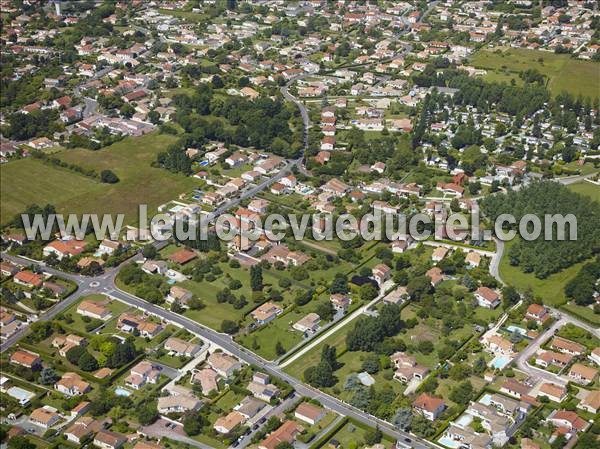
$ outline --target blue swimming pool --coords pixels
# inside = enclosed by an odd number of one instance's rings
[[[117,396],[122,396],[127,397],[131,395],[132,393],[132,392],[124,388],[117,386],[114,391]]]
[[[495,357],[491,364],[494,368],[502,370],[505,367],[510,363],[512,359],[508,357],[504,356],[499,356]]]
[[[460,447],[460,442],[458,441],[453,440],[444,435],[440,439],[439,437],[438,442],[444,446],[454,449]]]
[[[205,160],[202,161],[198,163],[200,164],[198,165],[203,166],[207,166],[209,165],[209,161]]]

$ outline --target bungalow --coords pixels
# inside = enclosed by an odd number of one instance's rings
[[[242,153],[238,151],[237,151],[225,159],[225,163],[229,165],[232,168],[242,165],[247,162],[248,158]]]
[[[577,343],[567,339],[561,337],[555,336],[550,343],[550,347],[559,351],[565,353],[569,354],[573,356],[577,356],[581,355],[585,352],[585,348],[581,345]]]
[[[77,256],[82,253],[85,249],[87,245],[86,241],[80,240],[73,239],[65,241],[61,240],[56,240],[50,243],[44,247],[43,252],[44,257],[47,257],[54,253],[59,261],[66,257],[73,257]]]
[[[108,320],[111,316],[111,312],[106,306],[105,301],[98,301],[84,300],[80,302],[77,308],[77,313],[81,315],[100,320],[104,321]]]
[[[484,337],[482,342],[487,349],[491,352],[495,354],[512,355],[513,351],[513,344],[508,340],[504,338],[498,334],[491,334],[491,335]]]
[[[539,389],[538,396],[545,396],[552,401],[560,403],[567,397],[568,393],[566,387],[545,381]]]
[[[232,356],[221,352],[214,352],[208,357],[207,361],[210,367],[216,372],[220,375],[226,378],[231,376],[242,367],[242,363]]]
[[[47,406],[43,406],[45,407],[38,408],[32,411],[29,417],[29,422],[44,428],[44,429],[48,429],[55,425],[56,423],[60,421],[61,417],[54,408]]]
[[[303,333],[312,332],[316,332],[319,327],[319,323],[321,319],[319,315],[313,312],[311,312],[297,322],[292,325],[293,329],[297,330]]]
[[[277,429],[258,444],[258,449],[275,449],[279,445],[286,442],[292,444],[296,440],[296,436],[304,430],[302,426],[293,421],[287,420]]]
[[[111,240],[104,239],[100,244],[98,248],[98,253],[103,254],[111,255],[112,254],[122,246],[120,242]]]
[[[269,378],[259,378],[257,379],[255,374],[252,381],[247,385],[246,389],[251,392],[254,397],[263,401],[268,402],[275,398],[279,395],[280,391],[276,385],[269,383]],[[256,373],[259,374],[266,376],[261,373]]]
[[[255,309],[251,314],[254,319],[259,326],[261,326],[269,322],[283,312],[283,309],[279,306],[271,302],[267,302]]]
[[[147,321],[139,316],[129,313],[123,313],[118,317],[117,328],[121,331],[131,333],[139,332],[139,335],[143,337],[153,338],[160,333],[163,329],[162,325],[149,321]]]
[[[384,264],[378,264],[372,268],[372,275],[373,279],[377,282],[379,286],[382,286],[385,282],[391,278],[391,274],[392,272],[391,268]]]
[[[387,202],[383,201],[382,201],[377,200],[373,201],[372,206],[374,211],[380,211],[385,214],[398,214],[399,209],[397,207],[389,205]]]
[[[202,348],[202,346],[182,340],[178,338],[174,337],[169,337],[164,344],[163,348],[176,356],[194,357]]]
[[[209,395],[213,391],[218,391],[218,385],[217,381],[219,376],[217,372],[209,368],[205,368],[195,372],[192,376],[191,381],[194,384],[200,384],[202,391],[203,396]]]
[[[88,437],[94,433],[94,429],[96,429],[98,421],[96,421],[90,417],[85,417],[78,420],[68,428],[65,430],[64,435],[68,441],[72,442],[76,444],[81,445]]]
[[[589,357],[591,361],[595,363],[596,365],[600,365],[600,347],[596,347],[591,353]]]
[[[2,276],[10,277],[14,275],[19,272],[19,268],[17,266],[10,262],[6,261],[2,261],[1,263],[0,261],[0,272]]]
[[[130,371],[130,375],[126,378],[125,382],[128,387],[138,390],[147,384],[156,384],[160,376],[160,370],[158,366],[156,366],[150,362],[144,360],[135,365]]]
[[[170,289],[168,294],[165,299],[167,303],[172,304],[177,303],[183,306],[187,306],[187,302],[192,299],[193,295],[192,292],[180,286],[174,285]]]
[[[247,207],[249,211],[254,212],[258,214],[262,214],[266,213],[268,209],[269,203],[267,200],[259,199],[254,199],[249,203]]]
[[[325,136],[321,141],[320,150],[323,151],[333,151],[335,148],[336,139],[332,136]]]
[[[54,389],[68,396],[80,396],[90,391],[91,387],[89,383],[85,381],[77,374],[73,372],[66,372],[58,382],[54,385]]]
[[[213,426],[214,430],[220,433],[225,435],[230,433],[236,428],[244,423],[247,419],[242,414],[237,411],[231,411],[228,415],[218,418],[215,422]]]
[[[577,407],[590,413],[596,414],[600,409],[600,390],[594,390],[592,391],[587,391],[584,398],[580,402]]]
[[[478,301],[478,305],[485,308],[492,309],[496,308],[500,303],[500,296],[494,291],[487,287],[482,286],[477,289],[475,293],[475,297]]]
[[[563,369],[566,366],[572,361],[573,357],[571,355],[553,351],[549,350],[543,350],[536,353],[535,364],[542,367],[547,368],[551,365],[553,365]]]
[[[500,389],[501,392],[519,399],[530,394],[531,388],[524,384],[516,380],[508,378],[502,385]]]
[[[452,183],[446,183],[438,182],[435,189],[445,194],[446,194],[458,197],[462,196],[464,192],[464,188],[462,186]]]
[[[442,246],[436,247],[433,252],[431,257],[433,262],[439,262],[445,258],[449,251],[448,248]]]
[[[599,372],[594,368],[586,366],[580,363],[575,363],[571,368],[568,374],[568,377],[577,383],[585,385],[592,383],[596,377]]]
[[[330,193],[337,197],[341,197],[345,195],[348,190],[350,190],[349,186],[336,178],[333,178],[330,180],[322,186],[321,185],[321,190],[324,192]]]
[[[330,296],[330,301],[333,307],[336,311],[345,313],[352,302],[351,298],[347,295],[337,293]]]
[[[96,434],[96,435],[93,441],[93,444],[103,449],[118,449],[124,445],[127,441],[127,437],[119,433],[103,429]]]
[[[38,288],[42,286],[43,282],[42,277],[38,274],[32,272],[28,270],[18,272],[13,278],[13,281],[17,284],[25,286],[29,288]]]
[[[241,403],[237,405],[234,409],[235,410],[244,416],[245,419],[252,419],[266,406],[265,402],[253,397],[248,396],[243,399]]]
[[[443,273],[441,269],[438,267],[433,267],[426,272],[426,276],[430,278],[431,284],[434,288],[441,283],[444,279]]]
[[[309,403],[303,402],[296,409],[294,413],[295,418],[305,422],[310,425],[315,425],[326,415],[326,411],[322,408]]]
[[[417,364],[415,358],[402,352],[398,352],[390,356],[390,359],[394,366],[395,370],[394,379],[404,382],[409,382],[414,379],[419,380],[423,380],[429,372],[429,369],[421,365]]]
[[[185,413],[191,411],[198,410],[202,406],[202,402],[194,396],[183,394],[185,395],[163,396],[158,398],[157,408],[160,414],[179,413]]]
[[[432,396],[427,393],[423,393],[418,396],[412,404],[413,409],[420,414],[430,421],[435,421],[439,417],[446,407],[443,399]]]
[[[31,369],[35,369],[41,366],[41,359],[39,354],[32,352],[18,349],[10,357],[10,363],[21,366]]]
[[[479,267],[479,266],[481,262],[481,255],[474,251],[470,251],[465,258],[465,262],[467,263],[469,268],[474,268]]]
[[[539,325],[541,325],[545,322],[550,318],[550,314],[547,308],[542,305],[536,304],[531,304],[527,309],[524,319],[534,321]]]
[[[185,248],[183,248],[169,255],[168,258],[171,262],[181,265],[184,265],[197,258],[197,254],[192,250]]]
[[[584,432],[588,428],[589,424],[586,420],[578,416],[576,412],[565,410],[554,410],[548,417],[546,421],[558,428],[563,429],[568,433],[573,433]]]

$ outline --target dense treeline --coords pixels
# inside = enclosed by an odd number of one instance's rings
[[[586,306],[595,302],[594,294],[597,289],[596,284],[597,281],[600,277],[600,256],[594,261],[583,266],[577,276],[567,283],[564,290],[567,297],[571,300],[575,301],[576,304]]]
[[[348,332],[346,339],[346,346],[349,351],[374,351],[386,353],[390,351],[383,350],[380,346],[386,337],[393,337],[404,327],[404,323],[400,318],[400,314],[401,310],[399,306],[394,304],[386,304],[381,309],[378,316],[374,317],[364,317],[359,319],[355,325],[354,329]]]
[[[484,198],[481,203],[482,210],[493,222],[500,214],[509,214],[515,217],[517,223],[526,214],[533,214],[540,218],[542,225],[541,235],[537,239],[530,241],[520,239],[511,247],[508,255],[512,265],[518,266],[526,273],[533,273],[539,278],[544,278],[590,257],[600,251],[600,207],[593,201],[577,194],[558,183],[547,181],[534,183],[516,192],[512,190],[506,194],[495,195]],[[573,214],[577,220],[577,240],[556,241],[556,233],[554,228],[552,234],[553,238],[547,241],[544,238],[544,216],[556,214],[566,215]],[[565,238],[569,239],[569,228],[567,224],[565,231]]]
[[[59,126],[56,122],[59,113],[55,110],[39,110],[26,114],[19,112],[12,114],[8,117],[9,128],[3,128],[2,132],[9,138],[20,141],[29,139],[34,137],[47,136],[51,136],[54,132],[59,130]]]
[[[211,87],[203,85],[192,95],[179,94],[173,97],[177,110],[172,119],[184,129],[185,134],[165,152],[159,154],[157,162],[161,166],[170,170],[189,173],[192,164],[185,160],[185,149],[192,146],[197,147],[201,146],[209,140],[216,140],[245,147],[251,146],[269,151],[280,156],[289,157],[296,157],[302,148],[300,132],[291,132],[289,122],[296,110],[286,106],[282,100],[260,97],[252,101],[240,97],[218,96],[214,94]]]

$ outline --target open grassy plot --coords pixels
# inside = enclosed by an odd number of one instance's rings
[[[97,195],[101,197],[104,185],[92,179],[65,169],[51,166],[37,159],[29,158],[14,161],[0,165],[0,190],[2,194],[2,200],[0,210],[0,224],[5,225],[29,205],[35,203],[43,205],[49,203],[54,204],[60,212],[66,212],[71,200],[76,197],[86,195]]]
[[[292,328],[293,324],[302,318],[308,313],[295,309],[279,317],[266,325],[255,331],[239,338],[238,342],[244,346],[251,349],[259,355],[269,360],[277,359],[278,355],[275,348],[279,342],[287,352],[302,341],[303,337],[302,333]],[[306,307],[312,307],[312,303]]]
[[[529,69],[535,69],[549,78],[548,87],[554,95],[560,94],[563,90],[576,96],[580,95],[594,97],[600,97],[600,64],[592,61],[585,61],[573,59],[568,55],[525,49],[503,48],[483,49],[474,54],[470,61],[473,66],[489,70],[485,78],[492,81],[509,81],[513,78],[519,82],[519,72]]]
[[[553,306],[557,306],[565,303],[564,287],[566,283],[576,276],[586,261],[574,265],[560,272],[551,275],[545,279],[538,279],[534,274],[522,272],[519,267],[510,265],[508,255],[511,246],[517,241],[513,240],[506,243],[504,254],[500,264],[500,276],[506,282],[523,291],[530,287],[533,291],[534,295],[541,297],[546,304]]]
[[[165,150],[177,138],[170,135],[160,135],[152,133],[145,136],[136,138],[130,137],[98,151],[79,149],[61,151],[55,155],[62,160],[87,168],[92,168],[98,172],[107,169],[112,170],[121,180],[115,184],[103,184],[75,173],[48,165],[40,161],[31,159],[19,160],[2,165],[0,174],[2,195],[1,219],[4,224],[31,203],[45,204],[49,203],[55,205],[60,213],[125,214],[125,223],[136,223],[138,204],[148,204],[149,213],[155,212],[156,207],[193,188],[198,183],[192,178],[151,167],[158,153]]]
[[[350,419],[346,424],[337,431],[328,441],[334,440],[338,441],[341,449],[348,449],[365,446],[364,441],[366,433],[369,429],[361,424],[355,422]],[[396,442],[386,435],[384,435],[382,441],[385,447],[391,447]],[[326,441],[321,447],[329,447]]]
[[[581,195],[589,197],[595,201],[600,202],[600,186],[594,184],[590,182],[584,181],[578,183],[572,184],[568,186],[569,189]]]

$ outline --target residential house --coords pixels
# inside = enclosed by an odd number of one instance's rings
[[[217,381],[219,376],[217,372],[210,368],[206,368],[195,372],[192,376],[191,382],[195,384],[200,384],[202,391],[203,395],[209,395],[213,391],[218,391],[218,385]]]
[[[19,349],[14,352],[10,357],[10,363],[21,366],[31,369],[36,369],[41,366],[42,358],[36,353]]]
[[[441,415],[445,408],[445,403],[443,399],[432,396],[427,393],[422,393],[413,401],[412,406],[415,411],[423,416],[430,421],[434,421]]]
[[[580,402],[577,407],[588,412],[593,414],[597,414],[600,409],[600,390],[591,390],[593,391],[579,390],[585,392],[585,396]]]
[[[242,363],[231,355],[221,352],[214,352],[208,357],[207,361],[211,368],[215,371],[220,375],[226,378],[232,376],[234,372],[242,368]]]
[[[68,396],[79,396],[85,394],[91,390],[90,384],[82,379],[79,375],[73,372],[66,372],[58,382],[54,385],[54,389]]]
[[[439,262],[445,258],[449,251],[446,247],[441,246],[436,248],[435,248],[433,252],[431,257],[433,262]]]
[[[482,286],[477,289],[474,294],[479,306],[490,309],[493,309],[500,305],[500,296],[494,291],[487,287]]]
[[[158,366],[156,366],[150,362],[144,360],[135,365],[130,371],[130,375],[126,378],[125,382],[128,387],[138,390],[147,384],[156,384],[160,377],[160,370]]]
[[[52,254],[56,255],[57,259],[61,260],[65,257],[74,257],[80,255],[85,249],[88,243],[82,240],[71,239],[69,240],[55,240],[44,247],[43,252],[44,257],[48,257]]]
[[[404,382],[409,382],[414,379],[422,381],[429,372],[429,369],[421,365],[417,364],[415,358],[402,352],[397,352],[390,357],[395,369],[394,379]]]
[[[124,445],[127,441],[127,437],[122,434],[108,430],[102,429],[96,435],[93,440],[93,444],[103,449],[118,449]]]
[[[585,385],[592,383],[595,379],[598,373],[598,372],[595,368],[589,367],[580,363],[575,363],[571,368],[568,374],[568,377],[577,383]]]
[[[294,413],[294,417],[312,426],[318,424],[319,421],[326,415],[326,411],[322,408],[306,402],[302,402],[296,409]]]
[[[556,336],[551,340],[550,347],[559,351],[565,353],[569,354],[573,356],[578,356],[582,355],[585,351],[585,347],[580,344],[564,338]]]
[[[241,403],[233,409],[243,415],[246,420],[254,418],[266,405],[265,402],[253,397],[248,396],[243,399]]]
[[[163,329],[161,324],[148,321],[140,316],[129,313],[124,313],[119,316],[117,323],[117,327],[121,332],[132,333],[138,332],[141,337],[153,338],[160,333]]]
[[[259,326],[261,326],[271,321],[283,312],[283,309],[279,306],[271,302],[268,302],[263,304],[254,310],[251,314],[254,319]]]
[[[84,300],[79,303],[77,309],[77,313],[81,315],[100,320],[105,321],[111,318],[111,314],[110,310],[106,306],[106,301],[100,301]]]
[[[573,356],[563,353],[553,351],[549,350],[540,350],[536,355],[535,360],[535,364],[542,367],[547,368],[552,365],[563,368],[572,362]]]
[[[287,420],[277,429],[270,434],[258,444],[258,449],[275,449],[280,444],[284,442],[292,444],[296,440],[296,436],[303,431],[303,427],[293,421]]]
[[[373,279],[377,282],[380,287],[388,280],[391,278],[392,271],[391,268],[384,264],[378,264],[372,268],[372,275]]]
[[[303,333],[310,332],[316,332],[319,327],[319,322],[320,324],[321,319],[319,315],[313,312],[311,312],[301,319],[295,323],[291,326],[296,330],[297,330]]]
[[[539,325],[541,325],[545,322],[551,317],[548,309],[542,305],[538,304],[532,304],[528,306],[524,319],[534,321]]]
[[[183,306],[187,306],[188,301],[192,299],[193,295],[192,292],[182,287],[175,285],[173,285],[170,289],[168,294],[165,299],[167,303],[171,304],[173,303],[177,303]]]
[[[179,413],[184,413],[197,410],[201,408],[202,402],[194,396],[185,394],[184,395],[162,396],[158,398],[157,408],[160,414]]]
[[[42,286],[43,282],[42,276],[38,274],[28,270],[24,270],[19,272],[14,275],[13,280],[16,284],[22,285],[29,288],[38,288]]]
[[[175,337],[169,337],[164,344],[164,349],[176,356],[193,357],[203,348],[201,346]]]
[[[213,426],[214,430],[220,433],[225,435],[230,433],[236,428],[244,423],[247,419],[240,412],[236,411],[231,411],[228,415],[218,418],[215,422]]]
[[[347,295],[337,293],[330,296],[330,301],[336,311],[345,313],[352,302],[351,298]]]
[[[585,420],[577,415],[577,413],[573,411],[563,410],[555,410],[545,419],[564,433],[574,434],[584,432],[589,427],[589,423]]]
[[[269,377],[262,373],[256,373],[262,376],[253,376],[253,380],[247,385],[246,389],[252,393],[255,398],[268,402],[279,396],[280,392],[279,388],[275,385],[270,383]]]
[[[567,397],[568,393],[566,387],[556,384],[549,382],[545,382],[540,386],[538,396],[545,396],[549,399],[555,402],[562,402]]]
[[[43,406],[45,407],[38,408],[32,411],[29,417],[29,421],[33,424],[37,425],[45,429],[49,429],[61,420],[61,417],[54,408],[47,406]]]

